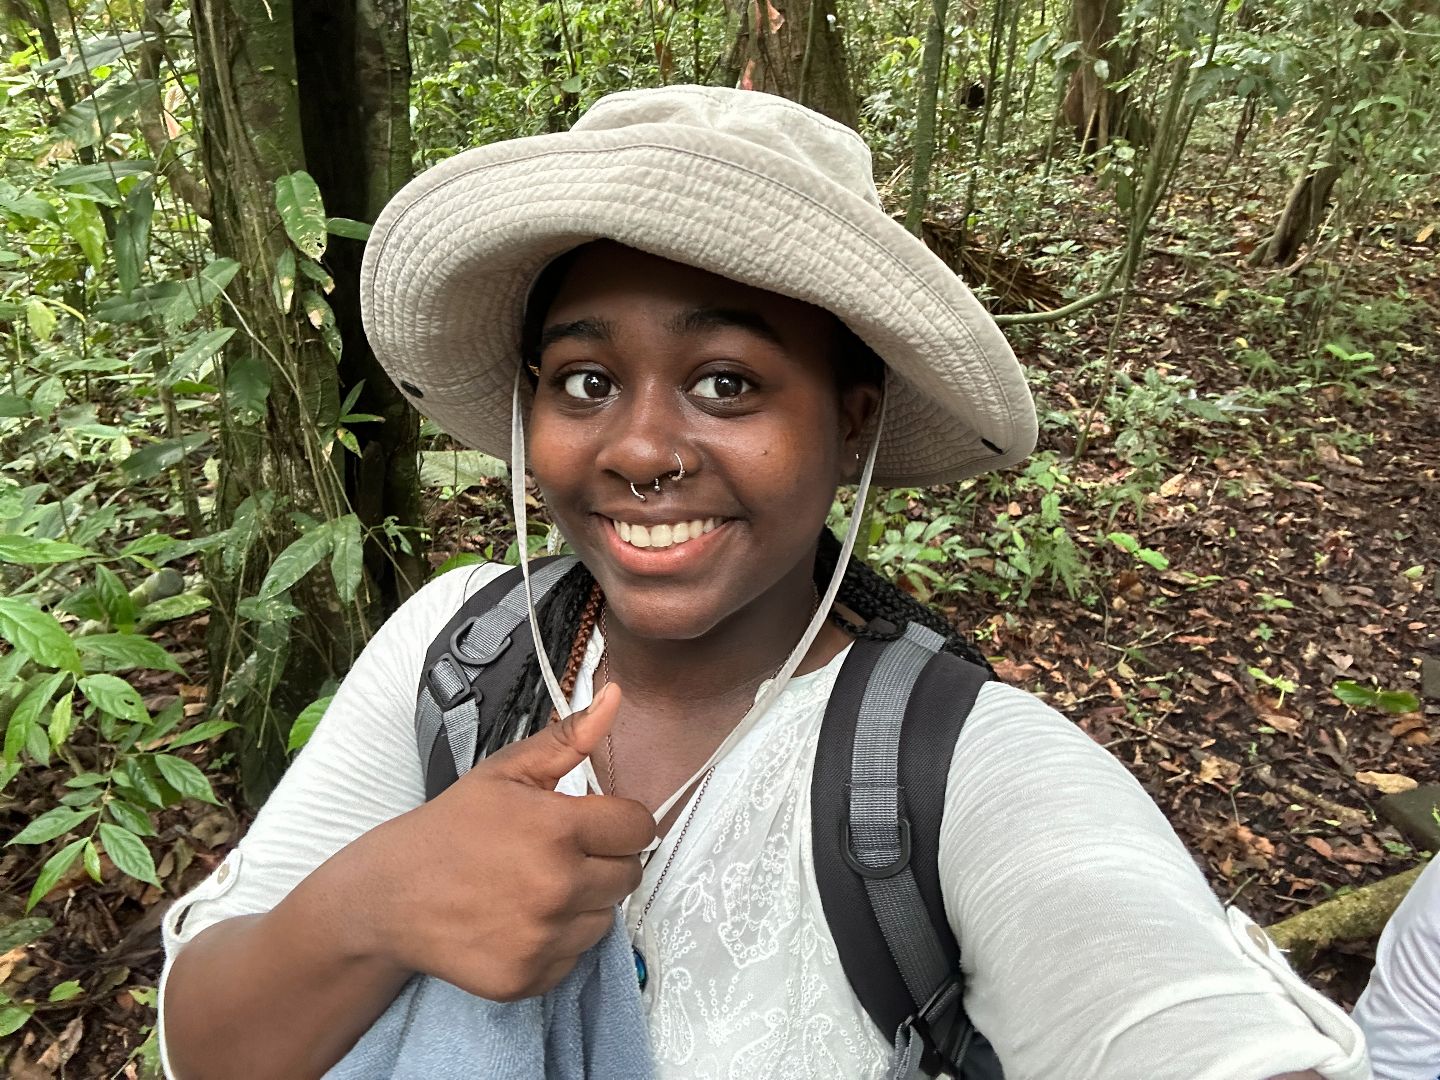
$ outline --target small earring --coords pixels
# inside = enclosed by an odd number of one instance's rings
[[[683,460],[678,452],[672,452],[677,461],[679,467],[677,472],[670,475],[673,482],[678,482],[684,479],[686,475],[686,471]]]
[[[632,493],[639,501],[643,502],[647,501],[647,496],[637,490],[634,482],[630,482],[629,487]],[[656,489],[658,491],[658,485]]]

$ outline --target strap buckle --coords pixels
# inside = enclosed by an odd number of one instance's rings
[[[440,656],[424,673],[425,682],[437,707],[443,712],[447,712],[470,698],[474,692],[473,683],[463,667],[455,662],[449,653]]]
[[[461,624],[451,636],[449,644],[449,655],[461,663],[481,667],[491,664],[508,649],[511,643],[511,635],[507,634],[491,649],[483,653],[471,651],[468,636],[473,628],[484,621],[482,617],[471,617]]]
[[[853,840],[848,815],[841,823],[841,854],[848,866],[860,876],[870,879],[883,879],[892,877],[898,874],[908,866],[911,856],[911,825],[908,817],[902,814],[897,819],[899,843],[899,854],[894,860],[880,867],[874,867],[862,862],[853,847]]]
[[[932,1025],[959,1001],[962,989],[962,979],[957,975],[952,975],[940,984],[928,1000],[914,1013],[901,1022],[901,1030],[913,1031],[920,1039],[923,1048],[921,1066],[926,1075],[939,1076],[944,1072],[957,1078],[962,1075],[963,1065],[975,1032],[973,1025],[963,1012],[953,1031],[949,1031],[948,1045],[942,1045]]]

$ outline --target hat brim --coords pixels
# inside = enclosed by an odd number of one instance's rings
[[[998,327],[962,281],[916,238],[868,201],[781,154],[733,137],[673,124],[656,123],[511,140],[464,152],[424,172],[394,197],[373,228],[361,275],[365,330],[379,360],[417,408],[461,442],[499,458],[509,457],[510,402],[528,291],[544,264],[568,249],[601,237],[815,305],[839,316],[890,368],[886,424],[874,469],[877,483],[920,486],[959,479],[1018,462],[1033,449],[1037,431],[1034,406],[1021,368]]]

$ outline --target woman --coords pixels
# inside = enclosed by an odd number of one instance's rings
[[[531,619],[544,646],[507,701],[520,742],[498,751],[428,804],[412,742],[415,689],[427,643],[495,568],[445,575],[425,588],[379,632],[238,851],[168,921],[162,1033],[174,1076],[317,1076],[343,1055],[416,971],[487,998],[513,1000],[549,990],[608,929],[617,902],[649,971],[643,994],[658,1073],[667,1077],[881,1077],[890,1058],[889,1036],[867,1018],[839,966],[810,865],[808,781],[818,727],[845,652],[868,618],[931,626],[965,652],[941,618],[848,562],[822,528],[840,482],[939,483],[1012,463],[1030,452],[1036,420],[1020,369],[991,319],[951,272],[880,211],[864,146],[853,132],[780,98],[715,88],[675,87],[606,97],[569,132],[472,150],[418,178],[381,216],[367,251],[363,303],[376,354],[415,404],[467,444],[523,462],[528,408],[529,468],[554,520],[583,563]],[[963,949],[969,1017],[993,1041],[1009,1077],[1368,1078],[1359,1035],[1340,1011],[1303,985],[1244,916],[1224,914],[1158,810],[1116,761],[1033,697],[993,682],[983,687],[953,752],[939,855],[947,917]]]

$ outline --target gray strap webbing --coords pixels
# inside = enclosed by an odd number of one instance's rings
[[[915,915],[926,910],[910,864],[910,822],[902,812],[898,765],[900,738],[906,704],[921,670],[944,645],[943,637],[912,621],[903,636],[888,646],[878,661],[862,700],[854,736],[849,803],[849,839],[851,855],[865,877],[865,885],[877,922],[903,980],[917,1006],[925,1005],[953,973],[946,968],[944,952],[928,920]]]
[[[479,703],[470,691],[476,670],[492,660],[520,624],[528,620],[524,584],[521,580],[496,604],[455,636],[451,650],[432,664],[422,684],[417,703],[415,724],[422,764],[429,759],[429,751],[442,727],[445,732],[458,777],[464,775],[473,764],[479,725]],[[532,574],[532,593],[538,603],[574,565],[575,558],[562,558],[544,564]],[[442,701],[456,701],[452,707],[444,710],[434,694],[438,689]]]

